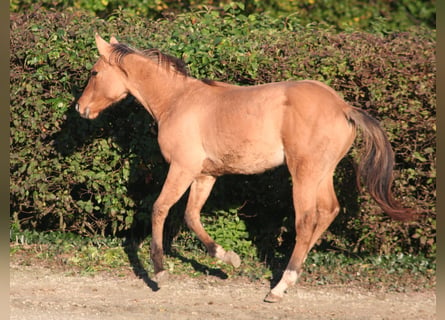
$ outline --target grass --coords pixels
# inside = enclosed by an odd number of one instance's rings
[[[35,231],[10,232],[10,260],[21,265],[30,265],[39,264],[53,268],[60,267],[70,273],[86,275],[92,275],[99,272],[107,272],[124,277],[135,272],[145,272],[150,275],[153,271],[150,261],[148,240],[144,241],[136,251],[129,250],[120,238],[84,237],[68,233],[53,232],[41,233]],[[425,257],[400,254],[396,255],[380,256],[349,257],[338,252],[318,252],[314,249],[309,255],[305,265],[305,269],[299,280],[299,284],[312,286],[327,285],[350,285],[374,289],[405,292],[434,289],[436,284],[435,261]],[[255,257],[249,256],[242,257],[242,266],[236,269],[208,256],[200,245],[186,245],[182,240],[173,243],[165,258],[165,266],[170,273],[195,277],[210,275],[222,278],[241,277],[256,281],[263,280],[275,282],[280,276],[287,257],[276,258],[276,263],[266,263]]]

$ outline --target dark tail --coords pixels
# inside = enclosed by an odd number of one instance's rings
[[[394,155],[390,144],[385,133],[377,121],[369,115],[366,111],[356,108],[352,108],[347,114],[349,120],[361,129],[363,142],[360,161],[357,170],[357,184],[360,190],[361,182],[365,185],[369,193],[378,204],[391,218],[404,221],[414,219],[414,211],[411,209],[403,208],[393,197],[391,189],[393,178]]]

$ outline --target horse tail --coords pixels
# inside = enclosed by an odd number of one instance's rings
[[[403,208],[394,198],[391,189],[393,178],[394,155],[388,138],[376,119],[370,116],[366,111],[353,107],[346,112],[348,120],[361,130],[362,138],[361,155],[357,169],[357,184],[360,191],[363,183],[372,197],[383,210],[393,219],[404,221],[414,219],[414,211],[411,209]]]

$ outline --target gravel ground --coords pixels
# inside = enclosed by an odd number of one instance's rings
[[[204,276],[196,278],[171,275],[166,283],[157,290],[153,290],[142,280],[130,273],[123,277],[102,273],[93,276],[69,275],[66,271],[39,266],[24,266],[10,262],[10,319],[25,320],[76,319],[130,319],[134,320],[141,319],[207,319],[335,319],[414,319],[419,320],[436,319],[436,296],[434,290],[411,293],[389,293],[374,291],[366,291],[362,288],[323,286],[311,287],[297,286],[289,290],[282,302],[275,304],[269,304],[262,301],[269,289],[269,282],[251,282],[247,280],[231,279],[222,280],[211,276]]]

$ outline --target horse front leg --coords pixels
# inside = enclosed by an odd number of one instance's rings
[[[200,175],[192,183],[185,213],[185,220],[189,228],[197,235],[200,240],[206,247],[210,255],[236,267],[239,267],[241,261],[238,255],[232,251],[226,251],[210,237],[202,225],[200,218],[201,210],[210,193],[213,186],[216,180],[214,176]]]
[[[152,236],[150,256],[154,266],[154,280],[159,282],[166,273],[163,266],[163,234],[164,224],[170,208],[176,203],[185,192],[190,185],[194,178],[194,174],[173,164],[170,167],[167,177],[160,194],[153,206],[152,213]]]

